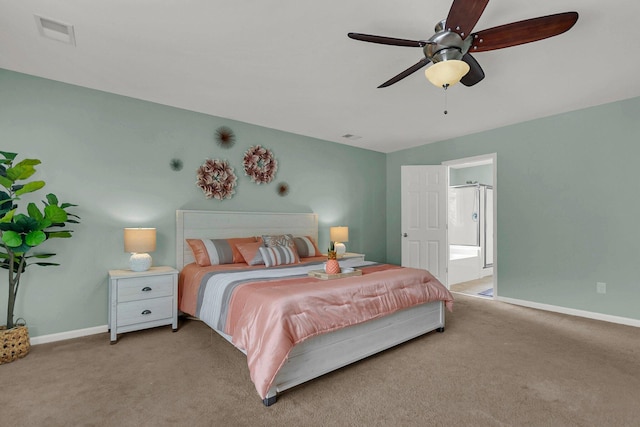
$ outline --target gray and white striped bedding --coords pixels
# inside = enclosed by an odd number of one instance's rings
[[[285,278],[303,277],[308,275],[308,271],[322,269],[322,262],[287,265],[279,267],[263,268],[246,270],[220,271],[209,273],[203,277],[203,282],[199,289],[196,316],[211,327],[219,331],[224,332],[226,328],[227,308],[234,290],[238,286],[244,283],[259,281],[279,280]],[[376,264],[375,262],[364,261],[357,259],[348,259],[340,261],[342,267],[358,267]]]

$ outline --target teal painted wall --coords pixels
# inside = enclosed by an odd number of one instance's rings
[[[351,232],[347,250],[366,253],[368,259],[400,263],[400,165],[433,163],[497,152],[497,170],[499,295],[640,320],[639,233],[635,231],[636,212],[640,212],[640,185],[634,174],[640,154],[640,97],[388,154],[383,154],[42,79],[0,69],[0,150],[20,152],[20,158],[33,157],[43,160],[35,177],[47,181],[45,190],[80,206],[75,211],[83,218],[72,239],[47,242],[43,248],[57,253],[61,267],[31,267],[24,278],[15,314],[27,319],[32,337],[104,325],[107,320],[107,270],[126,267],[128,256],[122,250],[122,228],[129,226],[155,226],[158,230],[158,250],[152,254],[156,265],[175,265],[175,209],[203,209],[236,211],[317,212],[320,217],[320,248],[327,246],[329,225],[348,225]],[[195,171],[207,157],[229,159],[240,177],[236,195],[230,201],[207,200],[195,185]],[[273,150],[280,165],[274,184],[257,186],[242,174],[240,159],[246,148],[259,143]],[[216,129],[223,124],[232,128],[237,137],[235,146],[227,150],[219,148],[212,137]],[[0,276],[0,325],[6,316],[6,277]],[[292,191],[284,198],[275,194],[275,182],[289,182]],[[184,169],[176,173],[168,165],[173,157],[183,160]],[[607,282],[607,295],[595,294],[596,281]],[[24,200],[41,201],[41,196]]]
[[[439,164],[444,161],[497,152],[497,254],[498,290],[501,296],[640,320],[640,234],[637,223],[640,210],[640,181],[637,174],[640,149],[640,97],[623,101],[523,123],[472,135],[397,152],[387,155],[387,254],[389,262],[400,263],[400,166],[412,164]],[[596,282],[607,282],[607,294],[596,294]]]
[[[368,259],[384,261],[386,256],[386,194],[385,155],[379,153],[133,99],[7,71],[0,69],[0,150],[20,153],[20,158],[37,158],[43,161],[33,178],[46,180],[47,186],[34,197],[24,197],[39,202],[47,192],[54,192],[61,200],[79,204],[74,210],[82,219],[72,239],[59,239],[44,243],[41,249],[56,252],[60,267],[31,267],[23,277],[15,314],[26,319],[32,337],[104,325],[107,321],[107,270],[126,267],[129,255],[123,252],[122,228],[129,226],[155,226],[158,234],[157,250],[152,254],[155,265],[175,265],[175,210],[180,209],[200,209],[234,211],[312,212],[319,214],[319,246],[326,250],[330,225],[349,225],[348,251],[366,253]],[[228,201],[207,200],[196,184],[195,171],[206,158],[229,159],[239,178],[235,196]],[[273,151],[280,164],[274,183],[255,185],[242,171],[242,155],[251,145],[261,144]],[[223,150],[214,141],[215,130],[222,125],[231,127],[236,136],[235,146]],[[7,277],[0,272],[0,325],[6,317]],[[276,193],[276,184],[282,180],[290,185],[290,194],[283,198]],[[177,173],[169,168],[172,157],[181,159],[185,167]]]

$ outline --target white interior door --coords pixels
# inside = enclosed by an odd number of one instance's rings
[[[401,166],[401,217],[402,239],[402,266],[426,269],[445,285],[447,284],[447,259],[448,255],[447,234],[447,206],[448,174],[446,166],[438,165]]]
[[[493,266],[494,244],[494,220],[493,215],[494,209],[493,192],[493,188],[487,188],[485,191],[485,213],[484,217],[485,223],[485,241],[483,247],[485,248],[484,267]]]

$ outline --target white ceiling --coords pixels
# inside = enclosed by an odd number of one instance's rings
[[[288,0],[0,0],[0,68],[122,95],[386,153],[538,118],[640,95],[640,58],[637,45],[640,25],[640,2],[633,0],[491,0],[474,30],[479,30],[529,18],[573,10],[581,14],[576,25],[565,34],[534,43],[474,55],[486,73],[486,79],[472,87],[458,85],[447,90],[447,116],[443,90],[429,84],[421,71],[387,88],[377,89],[378,85],[417,62],[423,55],[421,49],[373,44],[348,39],[348,31],[419,40],[432,36],[434,24],[446,17],[452,0],[326,0],[318,1]],[[33,14],[74,25],[76,46],[40,37]],[[341,137],[347,133],[362,137],[354,141]]]

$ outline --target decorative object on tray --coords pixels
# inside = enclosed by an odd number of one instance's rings
[[[277,191],[278,195],[282,196],[283,197],[289,194],[289,187],[288,183],[284,182],[282,182],[278,184]]]
[[[52,253],[33,253],[32,249],[52,238],[70,238],[72,231],[64,228],[67,223],[79,223],[79,217],[65,210],[76,205],[68,203],[59,204],[57,197],[51,193],[46,195],[45,207],[43,212],[32,202],[27,204],[27,214],[17,213],[19,199],[25,194],[34,192],[46,186],[44,181],[31,181],[23,184],[17,182],[30,178],[36,171],[34,167],[42,162],[37,159],[26,159],[14,164],[17,154],[0,151],[3,158],[0,161],[0,183],[4,188],[0,193],[0,265],[8,271],[8,299],[6,329],[0,330],[0,341],[2,345],[2,359],[0,363],[6,363],[25,356],[29,350],[28,337],[28,330],[24,324],[18,325],[14,324],[14,309],[21,276],[30,265],[48,266],[60,264],[40,261],[56,255]],[[8,354],[4,354],[7,348],[11,348]]]
[[[215,137],[216,141],[220,147],[225,148],[230,148],[234,145],[235,141],[235,135],[231,128],[224,126],[220,126],[216,131]]]
[[[335,250],[338,258],[342,257],[346,252],[346,247],[343,242],[348,242],[349,238],[349,232],[348,227],[344,226],[337,226],[335,227],[330,227],[330,239],[334,244]]]
[[[278,164],[271,150],[265,148],[259,145],[251,147],[244,153],[243,164],[245,175],[249,176],[253,182],[257,184],[266,183],[270,183],[275,177],[276,171],[277,173]]]
[[[324,271],[320,270],[312,270],[308,272],[308,276],[314,277],[323,280],[328,280],[341,278],[355,276],[361,276],[363,271],[358,269],[352,268],[343,268],[340,273],[334,274],[330,274]]]
[[[182,170],[183,166],[183,164],[182,160],[175,158],[173,158],[170,162],[170,166],[173,171],[178,171]]]
[[[197,180],[196,185],[201,188],[207,198],[214,198],[218,200],[228,199],[232,198],[235,193],[235,188],[237,184],[237,179],[234,170],[226,160],[214,159],[216,160],[207,159],[203,165],[197,170]]]
[[[325,272],[330,275],[335,275],[341,273],[341,268],[339,263],[337,260],[337,256],[333,242],[331,242],[329,247],[328,254],[328,259],[325,266]]]
[[[147,253],[155,251],[156,247],[156,228],[124,228],[124,251],[132,254],[129,261],[130,270],[137,272],[148,271],[152,264],[152,257]]]

